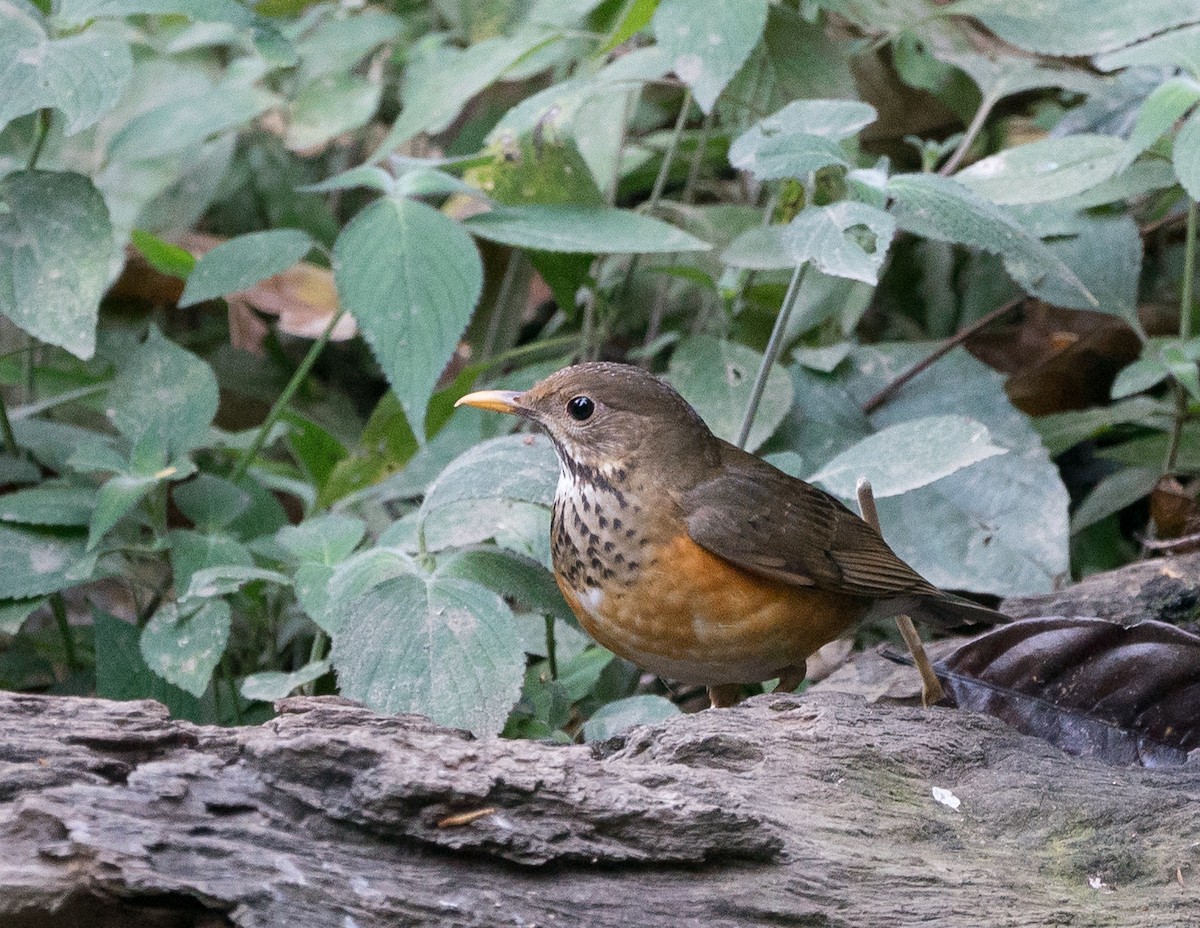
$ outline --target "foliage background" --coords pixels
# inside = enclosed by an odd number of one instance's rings
[[[519,389],[576,358],[605,357],[646,364],[672,381],[719,433],[848,499],[859,475],[873,479],[888,541],[938,585],[991,596],[1036,592],[1198,533],[1200,342],[1193,334],[1196,207],[1200,180],[1200,0],[961,0],[950,5],[919,0],[523,0],[309,3],[304,0],[0,0],[0,309],[7,321],[0,475],[0,687],[163,699],[177,716],[237,723],[265,717],[270,700],[296,689],[342,692],[384,711],[415,711],[480,732],[590,739],[678,710],[674,693],[586,641],[548,573],[547,516],[557,470],[545,442],[453,400],[482,385]]]

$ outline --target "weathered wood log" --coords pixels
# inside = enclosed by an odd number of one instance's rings
[[[762,696],[736,708],[677,718],[595,747],[470,738],[415,717],[382,717],[338,699],[287,699],[277,719],[257,727],[224,729],[171,721],[158,704],[0,694],[0,926],[171,926],[598,925],[988,926],[995,928],[1071,925],[1169,928],[1200,925],[1200,768],[1116,768],[1064,754],[984,716],[951,710],[865,703],[857,696],[816,692],[800,696]],[[934,799],[934,786],[962,800],[956,810]]]

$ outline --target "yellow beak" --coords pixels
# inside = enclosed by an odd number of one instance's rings
[[[496,412],[512,414],[521,414],[524,410],[517,401],[521,394],[516,391],[510,391],[489,390],[475,392],[465,395],[459,399],[454,404],[456,408],[464,405]]]

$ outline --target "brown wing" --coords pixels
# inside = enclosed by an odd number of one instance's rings
[[[721,472],[688,492],[681,501],[690,537],[707,550],[750,571],[786,582],[878,598],[890,598],[907,594],[936,595],[940,592],[900,559],[875,530],[828,493],[784,473],[736,447],[723,443]]]

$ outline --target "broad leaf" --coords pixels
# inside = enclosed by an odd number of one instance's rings
[[[62,590],[89,578],[73,574],[84,556],[85,539],[79,534],[64,534],[0,525],[0,598],[7,599],[32,597]]]
[[[370,548],[353,555],[332,569],[317,563],[303,563],[295,575],[297,596],[308,615],[329,635],[335,636],[344,615],[352,603],[376,586],[393,578],[410,575],[423,576],[415,560],[397,548],[377,547]]]
[[[955,179],[996,203],[1004,205],[1031,203],[1060,199],[1080,193],[1111,177],[1129,162],[1127,142],[1114,137],[1101,135],[1075,135],[1056,138],[1049,138],[1013,147],[979,161],[955,175]]]
[[[366,208],[340,234],[334,248],[335,279],[342,304],[354,316],[419,437],[423,438],[425,411],[435,385],[469,321],[482,287],[482,264],[473,242],[459,224],[424,204],[403,198],[385,197]]]
[[[201,473],[194,479],[176,486],[172,494],[176,507],[202,532],[214,532],[223,529],[245,512],[251,506],[251,497],[248,492],[229,481],[211,474]]]
[[[1111,515],[1118,512],[1148,496],[1155,486],[1161,474],[1160,468],[1131,467],[1120,469],[1100,480],[1078,506],[1071,518],[1071,533],[1075,534]]]
[[[976,247],[1004,257],[1009,270],[1018,281],[1027,287],[1039,284],[1052,275],[1078,290],[1094,307],[1099,302],[1073,271],[1051,252],[1045,244],[1009,215],[956,181],[929,174],[908,174],[892,177],[887,189],[893,200],[892,211],[900,228],[919,236]]]
[[[1044,0],[961,0],[950,9],[955,14],[975,17],[1002,39],[1023,49],[1054,55],[1086,55],[1109,51],[1183,24],[1200,20],[1200,3],[1195,0],[1141,0],[1133,5],[1126,0],[1059,0],[1049,3]]]
[[[296,526],[285,526],[278,531],[276,537],[280,544],[285,548],[299,561],[334,566],[350,556],[365,536],[367,527],[359,518],[341,514],[328,514],[308,519]]]
[[[253,566],[243,566],[235,564],[224,564],[217,566],[204,568],[194,572],[182,600],[207,599],[228,595],[235,592],[250,583],[264,581],[282,586],[291,586],[291,579],[279,572]]]
[[[1138,112],[1137,120],[1129,139],[1130,157],[1135,157],[1143,152],[1174,127],[1177,121],[1200,100],[1200,83],[1196,79],[1179,76],[1168,80],[1155,89],[1145,100]]]
[[[1195,77],[1200,77],[1200,22],[1157,35],[1118,51],[1097,57],[1096,65],[1103,70],[1114,70],[1127,67],[1184,68]]]
[[[625,210],[557,205],[527,205],[498,208],[472,216],[464,222],[465,227],[479,237],[511,246],[554,252],[590,254],[623,253],[667,253],[708,250],[709,244],[667,223]]]
[[[423,519],[437,508],[462,501],[500,499],[536,504],[547,507],[552,503],[559,470],[553,449],[548,439],[541,435],[518,434],[499,437],[478,444],[456,458],[442,471],[428,490],[421,508]]]
[[[184,307],[246,289],[261,281],[298,263],[315,246],[307,232],[293,229],[279,229],[243,235],[223,242],[201,257],[189,276],[178,306]]]
[[[952,704],[999,717],[1022,732],[1044,738],[1072,755],[1095,755],[1111,765],[1138,763],[1151,768],[1185,763],[1200,747],[1200,637],[1162,622],[1146,621],[1127,627],[1104,619],[1048,617],[1017,621],[974,638],[934,666]]]
[[[759,121],[734,141],[728,154],[732,167],[748,171],[761,180],[803,176],[830,165],[850,166],[839,143],[876,119],[877,114],[873,107],[861,102],[840,100],[795,100],[777,112]]]
[[[873,285],[878,282],[878,276],[896,229],[895,220],[888,214],[865,204],[852,201],[841,201],[825,207],[811,207],[804,210],[790,223],[784,234],[784,242],[796,263],[810,263],[828,275],[849,278]],[[857,231],[860,227],[867,233],[860,236]]]
[[[455,553],[438,564],[438,575],[445,577],[456,577],[483,585],[524,607],[556,618],[578,628],[575,617],[566,603],[551,573],[546,567],[530,558],[495,547],[482,546]]]
[[[295,671],[288,673],[270,671],[253,674],[244,678],[240,687],[241,694],[244,698],[252,700],[272,701],[286,697],[296,689],[319,678],[330,671],[330,662],[321,660],[312,662]]]
[[[108,479],[100,488],[97,497],[96,506],[90,522],[87,548],[94,549],[105,534],[117,525],[119,521],[145,497],[158,482],[154,478],[125,474],[116,474]]]
[[[1006,453],[1007,449],[992,445],[987,427],[967,417],[951,415],[914,419],[888,426],[839,454],[808,479],[843,499],[855,500],[857,481],[862,478],[870,480],[875,498],[895,496],[925,486],[988,458]]]
[[[168,682],[149,669],[139,647],[140,632],[136,625],[93,607],[92,614],[95,631],[96,695],[102,699],[123,700],[153,699],[165,705],[173,718],[181,718],[200,723],[206,721],[200,701],[193,695]]]
[[[191,608],[181,607],[174,603],[166,603],[153,615],[140,636],[140,651],[148,667],[165,680],[198,697],[204,693],[227,645],[231,623],[230,606],[222,600],[210,600]]]
[[[14,118],[43,109],[59,109],[66,117],[65,135],[71,136],[94,124],[118,102],[130,77],[133,63],[128,44],[117,34],[94,28],[51,41],[41,17],[35,14],[33,5],[5,4],[0,25],[0,86],[5,88],[0,97],[0,129]]]
[[[653,28],[658,45],[672,62],[672,68],[678,77],[691,88],[697,103],[704,112],[710,112],[722,90],[742,66],[760,39],[767,21],[768,0],[707,0],[699,4],[686,0],[661,0],[653,17]]]
[[[16,171],[0,179],[0,311],[29,334],[82,358],[90,358],[94,352],[99,300],[107,284],[114,246],[108,208],[90,180],[78,174],[40,171]]]
[[[681,714],[681,710],[670,700],[658,695],[637,695],[609,703],[600,708],[582,727],[585,741],[603,741],[620,734],[635,726],[654,724]]]
[[[419,712],[440,724],[469,729],[480,735],[500,732],[519,694],[525,660],[515,617],[499,595],[473,582],[435,575],[429,576],[405,575],[388,580],[345,607],[331,655],[342,693],[382,713]]]
[[[378,108],[383,88],[379,81],[345,73],[324,77],[307,85],[298,93],[288,109],[287,148],[302,154],[307,150],[323,145],[341,134],[362,128],[370,121]]]
[[[278,102],[273,94],[253,86],[221,84],[187,101],[172,99],[134,118],[112,140],[108,154],[109,161],[144,161],[182,152],[221,133],[249,123]]]
[[[176,593],[181,596],[189,590],[194,575],[203,570],[233,566],[251,568],[255,564],[250,551],[242,544],[228,535],[220,533],[207,533],[186,529],[175,529],[170,532],[171,562]]]
[[[1173,166],[1181,184],[1193,200],[1200,200],[1200,109],[1195,109],[1177,133],[1173,150]]]
[[[207,363],[164,337],[156,328],[151,327],[146,341],[129,356],[113,381],[109,393],[110,416],[117,429],[133,443],[152,441],[163,450],[168,460],[186,452],[205,439],[218,405],[218,390],[215,376]]]
[[[764,357],[760,353],[744,345],[705,336],[695,336],[682,341],[672,356],[667,377],[672,384],[697,411],[716,435],[729,441],[736,441],[747,408],[756,375]],[[791,407],[793,396],[791,380],[778,364],[770,372],[746,446],[747,450],[754,451],[771,436]]]
[[[45,599],[41,597],[33,597],[21,599],[8,599],[0,600],[0,634],[9,635],[16,635],[28,617],[44,603]]]
[[[96,490],[91,487],[57,486],[40,486],[6,494],[0,497],[0,520],[31,525],[84,527],[89,524],[92,512],[96,505]]]

